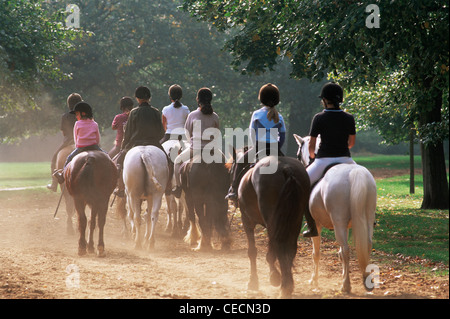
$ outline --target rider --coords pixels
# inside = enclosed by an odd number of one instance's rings
[[[93,119],[92,107],[87,102],[82,101],[77,103],[71,113],[75,115],[77,120],[74,126],[73,133],[76,149],[68,156],[63,168],[65,168],[75,156],[85,151],[95,150],[104,151],[99,147],[100,135],[98,125]],[[54,173],[59,183],[63,183],[64,179],[63,172],[60,170]]]
[[[324,110],[314,116],[309,133],[310,137],[309,152],[310,162],[306,170],[310,178],[311,185],[314,185],[322,176],[326,167],[333,163],[342,163],[355,164],[350,154],[350,148],[354,147],[356,134],[355,123],[354,117],[350,114],[345,112],[339,107],[343,100],[343,90],[341,86],[333,82],[329,82],[323,86],[320,96]],[[319,133],[321,140],[317,154],[315,154],[316,143]],[[306,237],[310,237],[317,236],[308,230],[302,234]],[[313,221],[315,229],[315,221],[307,219],[308,228]]]
[[[165,131],[164,138],[160,142],[161,144],[170,139],[184,138],[184,125],[186,121],[187,117],[190,112],[188,107],[180,102],[182,95],[182,89],[179,85],[175,84],[170,87],[168,93],[170,99],[172,103],[169,105],[164,107],[162,111],[162,120]]]
[[[67,101],[67,106],[69,110],[61,116],[61,121],[60,128],[62,132],[63,136],[63,141],[54,154],[51,163],[52,183],[46,186],[47,188],[55,192],[56,192],[57,188],[57,184],[58,180],[53,176],[54,171],[55,172],[58,153],[67,146],[74,144],[73,132],[73,128],[75,124],[76,120],[76,116],[71,113],[77,103],[82,101],[81,95],[77,93],[73,93],[68,96]]]
[[[219,129],[219,117],[213,110],[211,103],[213,95],[210,89],[205,87],[198,90],[196,99],[198,104],[198,109],[190,113],[187,118],[185,125],[186,136],[190,138],[190,148],[186,149],[180,154],[176,158],[174,162],[174,168],[176,184],[176,187],[172,193],[178,198],[181,196],[181,184],[180,173],[179,171],[182,163],[187,159],[189,159],[194,152],[199,149],[203,149],[205,145],[209,144],[212,140],[203,139],[203,133],[206,129],[211,128]],[[200,130],[194,130],[195,122],[200,123]]]
[[[280,102],[280,97],[279,90],[276,85],[269,83],[262,86],[260,89],[258,98],[262,104],[261,108],[253,112],[250,123],[250,138],[255,148],[257,157],[263,157],[266,155],[274,154],[273,150],[275,149],[278,155],[284,156],[281,150],[285,140],[286,129],[284,121],[282,116],[275,107]],[[240,178],[234,177],[226,199],[237,201],[237,196],[236,192],[240,182]],[[263,145],[264,149],[258,149]],[[261,135],[259,133],[264,132],[266,133]],[[239,176],[243,176],[242,171]],[[246,167],[248,170],[250,167]]]
[[[342,87],[332,81],[323,86],[320,97],[324,108],[322,112],[316,114],[313,119],[310,130],[310,142],[309,147],[310,165],[306,168],[312,185],[321,178],[326,167],[333,163],[343,163],[356,164],[351,157],[350,150],[355,144],[356,131],[354,117],[340,108],[340,104],[343,100],[343,91]],[[319,134],[321,140],[317,154],[315,154],[316,141]]]
[[[123,139],[125,125],[128,119],[128,116],[134,105],[134,103],[131,97],[126,96],[121,98],[120,103],[120,108],[122,113],[115,116],[112,123],[112,129],[117,131],[114,146],[108,153],[111,158],[114,158],[120,151]]]
[[[117,164],[121,173],[126,153],[132,148],[136,146],[147,145],[152,145],[161,149],[166,154],[159,141],[164,137],[164,128],[159,110],[149,104],[151,97],[150,89],[144,86],[140,86],[135,91],[135,96],[139,105],[131,111],[125,129],[121,152],[117,155]],[[123,197],[125,187],[123,181],[122,174],[120,173],[118,184],[118,187],[114,193],[119,197]],[[169,180],[166,191],[171,191],[171,181],[172,171],[170,163],[170,158],[167,156],[169,163]]]

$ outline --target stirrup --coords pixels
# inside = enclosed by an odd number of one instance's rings
[[[51,175],[56,178],[59,184],[60,184],[64,183],[65,179],[64,180],[63,170],[61,169],[57,170]]]
[[[237,194],[233,192],[231,192],[227,194],[225,198],[226,200],[230,200],[235,201],[237,200]]]

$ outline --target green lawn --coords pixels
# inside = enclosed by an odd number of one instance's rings
[[[388,178],[377,181],[378,196],[377,215],[376,214],[378,224],[374,232],[374,248],[394,254],[400,254],[410,256],[415,256],[437,262],[442,262],[449,265],[449,214],[448,210],[424,210],[420,209],[423,194],[422,181],[422,176],[416,174],[416,192],[412,195],[409,194],[409,175]]]
[[[409,163],[410,161],[409,156],[401,155],[378,155],[374,156],[356,156],[352,158],[359,164],[369,169],[379,168],[402,169],[409,169]],[[414,162],[415,168],[421,168],[421,156],[414,156]]]
[[[41,162],[19,163],[11,163],[0,163],[0,189],[23,187],[27,187],[44,186],[48,184],[51,180],[50,171],[50,162]]]

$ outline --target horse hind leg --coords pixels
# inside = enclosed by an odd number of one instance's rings
[[[248,244],[248,248],[247,252],[250,263],[250,278],[247,286],[248,290],[256,291],[259,290],[259,281],[257,271],[257,265],[256,261],[257,257],[257,251],[254,234],[255,227],[256,225],[252,222],[251,222],[249,218],[245,213],[244,207],[242,205],[241,207],[242,221]]]
[[[309,281],[310,284],[316,288],[318,287],[319,271],[320,254],[321,236],[321,231],[322,227],[321,226],[316,224],[317,229],[319,236],[313,237],[312,240],[312,244],[313,250],[312,254],[313,264],[313,272],[310,280]]]
[[[339,245],[340,245],[340,249],[338,254],[341,261],[343,269],[342,274],[342,280],[343,278],[342,284],[341,291],[345,293],[350,293],[351,289],[351,285],[349,275],[349,256],[350,252],[348,244],[348,229],[345,227],[335,227],[335,233],[336,239]]]
[[[212,218],[213,210],[210,204],[205,204],[201,203],[195,204],[195,208],[197,213],[198,218],[201,232],[201,237],[200,242],[197,248],[194,248],[195,251],[209,251],[213,248],[211,239],[212,237]]]
[[[280,286],[280,298],[291,298],[294,288],[294,284],[292,270],[293,262],[296,254],[297,244],[297,236],[290,236],[287,241],[280,241],[276,243],[269,243],[269,251],[267,255],[267,259],[270,269],[270,278],[272,286]],[[276,259],[278,259],[280,270],[279,272],[275,264]]]
[[[95,253],[94,245],[94,241],[93,238],[96,226],[96,222],[98,211],[98,210],[94,205],[91,209],[91,217],[89,221],[89,234],[88,249],[88,253],[92,254]]]
[[[198,241],[201,237],[200,233],[198,229],[196,221],[194,204],[193,204],[191,199],[187,199],[186,201],[187,217],[189,221],[189,228],[185,237],[184,236],[184,241],[190,245],[190,246],[194,246]]]
[[[105,257],[105,253],[104,234],[104,228],[106,221],[106,216],[108,208],[108,202],[104,203],[103,202],[103,206],[99,208],[99,210],[97,214],[98,222],[98,226],[99,232],[98,236],[97,255],[99,257]]]
[[[270,244],[269,247],[266,257],[266,261],[268,262],[270,271],[270,282],[272,286],[276,287],[280,286],[281,282],[281,275],[275,264],[277,258],[274,249]]]
[[[156,226],[158,221],[160,206],[161,208],[162,195],[158,198],[154,198],[152,202],[152,207],[151,216],[149,216],[149,218],[147,222],[147,227],[150,226],[150,230],[147,234],[146,238],[148,238],[148,245],[149,249],[153,249],[155,245],[155,240]]]
[[[130,220],[132,227],[133,232],[134,230],[135,236],[135,249],[141,249],[142,247],[142,233],[140,228],[141,222],[141,200],[139,199],[133,199],[129,198],[128,201],[130,212]]]
[[[86,244],[85,234],[87,222],[87,219],[85,213],[85,203],[80,200],[75,200],[75,207],[77,212],[78,218],[79,239],[78,244],[78,255],[81,256],[86,255],[86,250],[87,242]]]
[[[230,231],[230,227],[227,214],[228,210],[228,206],[227,203],[223,203],[218,202],[215,207],[214,217],[214,227],[219,235],[221,242],[221,250],[226,251],[230,251],[232,241]]]

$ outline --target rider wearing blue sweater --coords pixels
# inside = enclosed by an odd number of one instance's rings
[[[269,83],[263,86],[262,86],[259,92],[259,99],[262,105],[261,108],[253,112],[250,123],[250,138],[254,148],[255,148],[257,158],[261,158],[267,155],[279,155],[284,156],[281,149],[285,140],[286,129],[283,117],[279,113],[275,107],[279,103],[280,99],[279,90],[274,84]],[[236,192],[240,182],[240,178],[238,176],[234,176],[229,192],[226,198],[235,201],[237,200],[237,196]],[[240,172],[239,176],[243,176],[243,172]],[[250,167],[246,167],[247,171]]]

